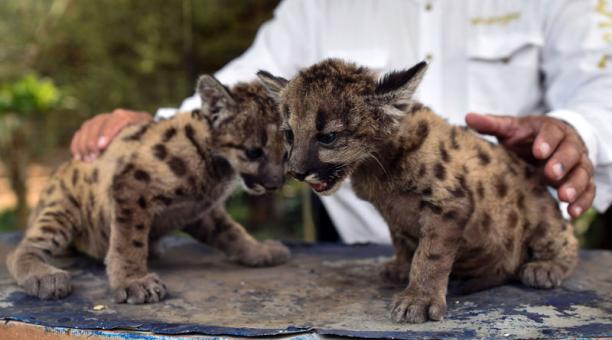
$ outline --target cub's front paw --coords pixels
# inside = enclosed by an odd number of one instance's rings
[[[248,249],[240,256],[238,260],[241,264],[254,267],[273,266],[282,264],[288,261],[290,253],[289,249],[280,242],[273,240],[267,240],[251,247]]]
[[[409,292],[404,292],[397,295],[392,303],[391,316],[394,322],[422,323],[428,320],[433,320],[438,321],[442,319],[446,313],[447,308],[445,300],[437,297],[417,294]]]
[[[535,262],[529,262],[523,265],[520,271],[520,278],[523,284],[531,287],[548,289],[560,286],[564,275],[563,271],[556,263],[548,261],[537,261]]]
[[[384,263],[380,272],[380,276],[385,280],[394,283],[400,284],[404,284],[408,283],[409,279],[410,268],[410,264],[399,264],[395,258]]]
[[[150,273],[138,279],[132,279],[126,280],[126,283],[117,288],[113,289],[113,301],[117,303],[125,303],[134,304],[151,303],[161,301],[165,296],[167,291],[166,287],[156,274]]]
[[[59,299],[64,297],[71,293],[70,274],[66,271],[58,270],[49,273],[39,274],[34,274],[27,278],[20,284],[27,294],[35,296],[41,299]]]

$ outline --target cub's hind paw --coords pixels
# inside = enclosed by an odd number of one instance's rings
[[[27,294],[35,296],[41,299],[60,299],[71,293],[70,275],[68,271],[58,270],[53,272],[40,275],[37,274],[33,275],[26,279],[20,284]]]
[[[548,261],[536,261],[534,262],[529,262],[523,265],[520,272],[520,278],[523,284],[531,287],[548,289],[560,286],[564,275],[563,271],[558,264]]]
[[[138,279],[127,280],[129,281],[120,287],[113,290],[113,301],[117,303],[139,304],[159,302],[165,297],[167,290],[166,286],[161,281],[157,275],[158,274],[150,273]]]
[[[382,278],[387,281],[400,284],[408,283],[409,279],[410,268],[410,264],[406,264],[402,265],[398,263],[394,258],[384,263],[379,273]]]
[[[391,313],[391,317],[394,322],[422,323],[428,320],[432,320],[437,321],[442,320],[446,313],[447,307],[444,299],[440,299],[430,296],[413,293],[408,293],[404,292],[396,296],[392,304]]]
[[[275,240],[266,240],[246,251],[238,260],[241,264],[253,267],[276,266],[287,262],[290,256],[290,252],[288,248],[280,242]]]

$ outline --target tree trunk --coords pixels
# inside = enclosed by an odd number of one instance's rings
[[[28,215],[27,192],[27,159],[25,150],[13,150],[13,151],[7,160],[7,167],[10,183],[14,193],[15,193],[17,199],[16,214],[17,227],[24,229],[26,226]]]

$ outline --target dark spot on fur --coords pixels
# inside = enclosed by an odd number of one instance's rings
[[[50,195],[55,191],[56,187],[53,185],[52,185],[48,187],[46,191],[46,194],[49,195]]]
[[[160,202],[165,205],[168,206],[172,204],[172,199],[166,196],[162,195],[158,195],[153,198],[156,201]]]
[[[460,147],[458,143],[456,138],[457,136],[457,129],[456,127],[452,127],[451,132],[450,139],[451,137],[451,148],[458,150]]]
[[[134,227],[138,230],[141,231],[145,229],[145,228],[144,224],[138,224]]]
[[[504,247],[505,247],[507,251],[512,251],[513,249],[514,244],[514,240],[511,238],[507,238],[504,242]]]
[[[482,227],[485,234],[489,234],[491,230],[491,225],[492,221],[491,217],[488,213],[484,213],[482,217],[481,224]]]
[[[453,189],[448,189],[448,190],[454,197],[461,198],[466,196],[466,194],[462,187],[458,187]]]
[[[426,165],[423,163],[422,163],[419,168],[418,175],[421,178],[425,176],[426,172]]]
[[[442,160],[447,163],[450,161],[450,157],[446,149],[445,148],[444,144],[441,140],[439,144],[439,149],[440,155]]]
[[[519,209],[523,210],[525,207],[525,202],[524,204],[525,196],[522,192],[519,192],[517,198],[517,205]]]
[[[442,255],[438,254],[429,253],[427,256],[427,258],[428,260],[437,261],[441,259],[442,257]]]
[[[56,247],[59,247],[60,245],[58,241],[53,238],[51,240],[52,244]]]
[[[147,203],[144,197],[142,196],[141,195],[138,199],[137,204],[138,202],[139,207],[143,209],[147,209]]]
[[[72,176],[72,180],[71,180],[73,188],[78,183],[79,177],[79,173],[78,169],[73,169]]]
[[[434,167],[434,173],[437,179],[444,180],[446,177],[446,170],[444,166],[440,163],[436,163],[436,164]]]
[[[430,209],[434,214],[441,214],[442,212],[442,208],[430,202],[423,200],[420,203],[420,207],[421,209],[426,208]]]
[[[128,163],[122,170],[120,174],[121,175],[125,175],[132,171],[134,169],[134,165],[132,163]]]
[[[153,148],[153,153],[156,158],[160,160],[164,160],[165,159],[167,155],[167,151],[166,147],[162,144],[156,144]]]
[[[479,160],[481,165],[485,166],[491,163],[491,158],[489,154],[484,151],[479,147],[477,147],[477,156]]]
[[[529,221],[524,221],[523,226],[522,224],[523,230],[529,230],[530,228],[530,226]]]
[[[444,212],[442,216],[444,220],[453,220],[457,218],[457,212],[453,210],[449,210],[449,211]]]
[[[169,141],[175,136],[177,132],[176,128],[172,127],[168,128],[163,134],[162,142],[164,142],[164,143]]]
[[[50,226],[43,226],[39,228],[43,233],[54,234],[55,234],[57,230],[54,228]]]
[[[481,181],[478,181],[476,190],[479,198],[482,199],[483,199],[485,195],[485,191],[483,185]]]
[[[183,176],[186,174],[187,170],[187,166],[184,160],[175,156],[172,156],[167,163],[171,171],[177,176]]]
[[[142,241],[136,240],[132,240],[132,245],[135,247],[140,248],[144,247],[144,243]]]
[[[148,183],[151,179],[151,178],[148,172],[147,172],[143,170],[139,169],[134,172],[134,177],[136,180]]]
[[[432,188],[430,187],[426,187],[428,188],[423,189],[421,192],[422,195],[427,196],[431,196],[432,194]]]
[[[499,176],[496,181],[495,184],[495,189],[498,196],[498,197],[502,198],[506,196],[508,191],[508,188],[506,182],[505,184],[505,179],[501,176]]]
[[[513,229],[514,228],[516,227],[518,220],[518,215],[515,211],[511,211],[508,216],[507,223],[508,221],[508,226]]]
[[[68,200],[75,208],[80,209],[81,206],[77,199],[71,194],[68,194],[67,196]]]
[[[94,168],[91,174],[90,179],[91,183],[97,183],[99,179],[99,172],[98,168]]]
[[[142,125],[136,132],[124,138],[125,141],[137,141],[141,139],[141,138],[146,132],[149,127],[149,126],[147,123],[146,125]]]

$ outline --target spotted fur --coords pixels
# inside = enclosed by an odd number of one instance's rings
[[[203,76],[198,83],[198,89],[203,101],[202,109],[189,113],[181,113],[172,119],[126,128],[97,160],[91,163],[72,161],[61,166],[52,177],[29,221],[29,226],[21,243],[7,258],[8,269],[17,282],[29,294],[45,299],[65,297],[70,291],[69,273],[50,265],[51,259],[62,254],[71,246],[92,257],[104,261],[115,301],[131,303],[157,302],[165,297],[166,288],[157,275],[147,271],[147,259],[157,240],[172,230],[181,229],[197,239],[218,249],[243,264],[251,266],[264,266],[280,264],[288,260],[289,250],[277,241],[258,242],[226,213],[223,202],[233,190],[238,180],[242,181],[247,191],[257,194],[280,187],[284,178],[282,137],[278,129],[280,117],[274,103],[259,83],[241,83],[228,90],[211,77]]]
[[[348,176],[357,195],[375,205],[389,224],[396,257],[384,267],[383,276],[409,285],[392,303],[392,316],[395,321],[421,322],[440,319],[445,315],[447,285],[450,274],[465,279],[464,291],[475,291],[516,279],[536,289],[557,287],[576,265],[578,248],[571,224],[564,220],[539,171],[504,148],[487,142],[471,131],[451,125],[412,97],[427,67],[426,63],[380,78],[368,69],[338,60],[330,59],[303,70],[289,82],[261,73],[260,77],[285,114],[282,125],[288,140],[288,172],[297,178],[309,182],[313,189],[323,195],[332,194]]]

